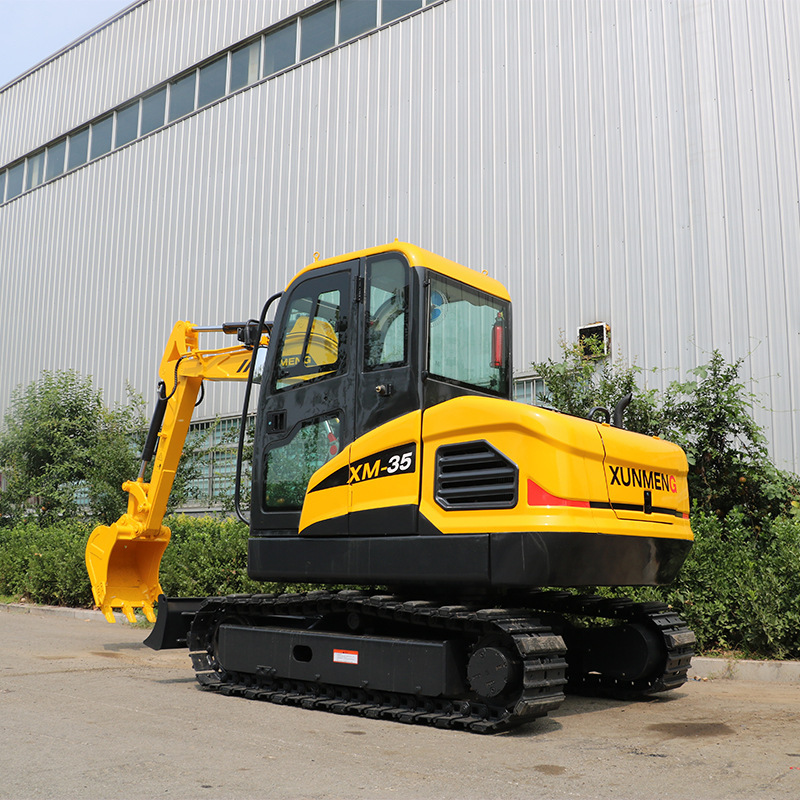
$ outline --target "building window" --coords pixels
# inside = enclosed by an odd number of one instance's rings
[[[132,141],[137,138],[139,119],[139,102],[137,101],[117,111],[116,119],[116,126],[115,147],[120,147]]]
[[[444,0],[327,0],[309,12],[300,12],[281,25],[217,55],[214,59],[174,80],[154,88],[142,96],[50,144],[46,144],[42,151],[29,154],[13,166],[0,173],[0,204],[109,152],[116,147],[121,147],[231,93],[288,69],[300,60],[308,59],[422,8],[437,5]]]
[[[199,69],[198,107],[204,106],[225,95],[227,75],[227,54]]]
[[[141,135],[143,136],[160,127],[164,124],[166,105],[166,87],[164,87],[142,99],[141,106]]]
[[[193,111],[195,106],[195,95],[196,73],[192,72],[187,75],[170,84],[169,113],[169,121],[173,121]]]
[[[47,148],[47,160],[45,178],[47,180],[52,179],[63,173],[65,165],[66,149],[66,138],[59,141]]]
[[[107,153],[111,150],[113,130],[113,116],[109,116],[95,123],[91,127],[91,147],[90,154],[91,158],[96,158]]]
[[[201,474],[189,484],[189,500],[177,511],[197,512],[200,508],[204,511],[231,507],[233,499],[237,461],[237,445],[240,426],[239,416],[210,422],[206,421],[192,423],[186,440],[200,448],[201,454],[198,465]],[[242,464],[243,490],[243,500],[249,489],[249,479],[250,465],[246,455]],[[248,441],[252,441],[255,416],[248,417],[247,430]]]
[[[297,25],[295,21],[268,34],[264,38],[264,53],[263,76],[265,77],[285,69],[296,62],[296,47]]]
[[[257,40],[243,47],[233,51],[231,55],[231,63],[230,86],[229,91],[233,92],[256,81],[259,76],[260,48],[261,41]]]
[[[340,0],[339,34],[338,41],[343,42],[356,37],[377,26],[377,0]]]
[[[42,183],[44,179],[45,151],[43,150],[27,158],[28,162],[26,180],[26,189],[30,189],[34,188]]]
[[[89,129],[87,127],[68,137],[68,142],[67,169],[72,169],[83,164],[87,161],[89,140]]]
[[[336,5],[331,3],[301,18],[301,59],[305,59],[335,46],[335,35]]]
[[[23,184],[25,163],[23,161],[7,170],[6,200],[9,200],[16,197],[22,193],[23,189]]]
[[[421,8],[423,4],[421,0],[383,0],[382,5],[382,16],[381,23],[385,24],[398,18]]]
[[[542,378],[535,376],[522,376],[515,379],[513,385],[513,400],[519,402],[531,405],[540,405],[544,402],[546,394],[546,385]]]

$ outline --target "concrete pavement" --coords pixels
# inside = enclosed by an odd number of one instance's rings
[[[126,625],[110,625],[89,611],[50,611],[26,607],[0,612],[0,800],[44,800],[80,798],[205,798],[292,800],[529,800],[533,797],[592,800],[796,800],[800,795],[800,684],[776,684],[727,679],[691,681],[673,692],[639,702],[569,696],[558,710],[518,730],[492,737],[305,710],[201,692],[185,650],[153,652],[140,643],[145,631]]]

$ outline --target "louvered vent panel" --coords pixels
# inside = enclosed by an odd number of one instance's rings
[[[476,509],[513,508],[517,501],[518,471],[515,465],[484,440],[441,446],[437,452],[435,493],[438,504],[447,509]]]

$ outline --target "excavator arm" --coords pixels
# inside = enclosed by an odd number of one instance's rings
[[[113,525],[96,527],[90,536],[86,549],[86,563],[95,602],[110,623],[115,621],[114,609],[121,609],[129,621],[135,622],[134,608],[141,608],[148,621],[155,622],[154,606],[162,592],[158,577],[161,559],[172,533],[163,520],[195,406],[203,381],[246,381],[262,325],[256,322],[226,324],[218,328],[200,328],[184,321],[175,324],[166,346],[159,370],[159,397],[142,456],[141,469],[136,480],[125,482],[122,487],[128,494],[128,509]],[[199,348],[199,333],[208,331],[238,333],[240,345],[222,349],[204,350]],[[145,470],[155,454],[151,479],[145,482]],[[260,335],[261,346],[268,345],[268,334]]]

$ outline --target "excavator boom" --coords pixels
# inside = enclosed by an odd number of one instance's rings
[[[114,609],[120,609],[130,621],[135,621],[134,609],[141,608],[148,621],[155,622],[154,606],[162,592],[158,577],[161,558],[170,540],[171,530],[162,523],[199,392],[204,381],[243,381],[247,379],[253,356],[253,323],[231,323],[218,328],[201,328],[180,320],[174,327],[167,343],[159,370],[159,397],[143,453],[140,473],[135,481],[127,481],[122,487],[128,494],[128,510],[114,524],[96,527],[89,538],[86,550],[86,562],[95,602],[110,623],[115,621]],[[209,331],[238,332],[243,344],[227,348],[204,350],[199,348],[199,333]],[[151,480],[145,481],[146,468],[155,453]],[[259,344],[268,345],[268,336],[263,335]]]

